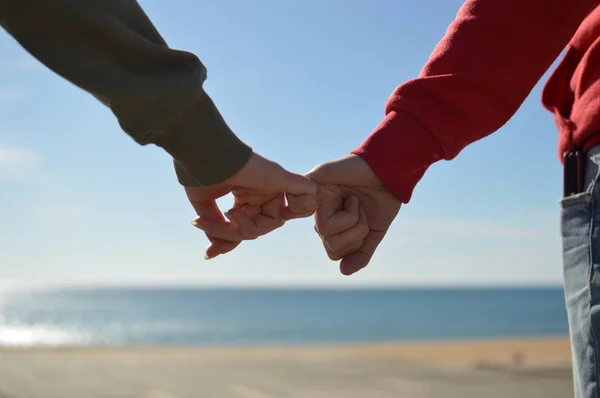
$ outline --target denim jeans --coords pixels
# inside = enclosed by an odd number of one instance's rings
[[[599,182],[600,159],[600,145],[589,151],[586,156],[586,162],[584,192],[561,199],[561,233],[562,237],[565,290],[565,295],[569,324],[572,351],[575,398],[600,398],[598,382],[599,378],[599,356],[598,347],[600,335],[600,186]]]

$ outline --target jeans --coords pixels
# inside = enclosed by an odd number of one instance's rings
[[[561,227],[565,289],[565,295],[569,324],[572,351],[575,398],[600,398],[598,382],[599,378],[599,354],[598,349],[600,334],[600,184],[598,183],[600,174],[600,145],[591,149],[586,155],[585,182],[583,192],[561,199]]]

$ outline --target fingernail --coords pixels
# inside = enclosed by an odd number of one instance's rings
[[[209,256],[206,252],[204,255],[204,259],[206,260],[210,260],[214,258],[219,256],[219,254],[213,255],[215,256]]]

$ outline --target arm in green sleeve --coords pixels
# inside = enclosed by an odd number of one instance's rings
[[[252,152],[229,128],[212,101],[202,87],[206,77],[206,69],[196,56],[188,52],[170,49],[135,0],[1,0],[0,5],[0,23],[26,50],[53,71],[77,86],[93,95],[112,110],[123,130],[141,145],[154,144],[162,148],[172,156],[180,183],[187,186],[206,186],[221,182],[232,176],[246,164]]]

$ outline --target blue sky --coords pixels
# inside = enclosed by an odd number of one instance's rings
[[[561,191],[561,171],[556,154],[557,137],[552,118],[540,105],[541,82],[513,119],[496,134],[469,147],[455,160],[434,165],[419,185],[410,204],[405,206],[369,267],[351,278],[340,276],[335,263],[329,261],[312,229],[312,219],[291,222],[271,235],[244,244],[231,254],[207,262],[201,257],[207,243],[202,233],[188,223],[195,216],[174,176],[169,158],[157,148],[137,146],[118,126],[112,114],[87,93],[81,91],[38,64],[5,33],[0,34],[0,279],[3,283],[168,284],[330,284],[350,286],[365,284],[560,284],[562,278],[558,202]],[[428,1],[359,0],[253,1],[146,0],[141,3],[170,46],[196,53],[209,69],[206,87],[233,129],[259,153],[281,163],[291,171],[302,173],[323,161],[343,156],[360,143],[382,119],[385,101],[398,84],[416,76],[462,3],[458,0]]]

